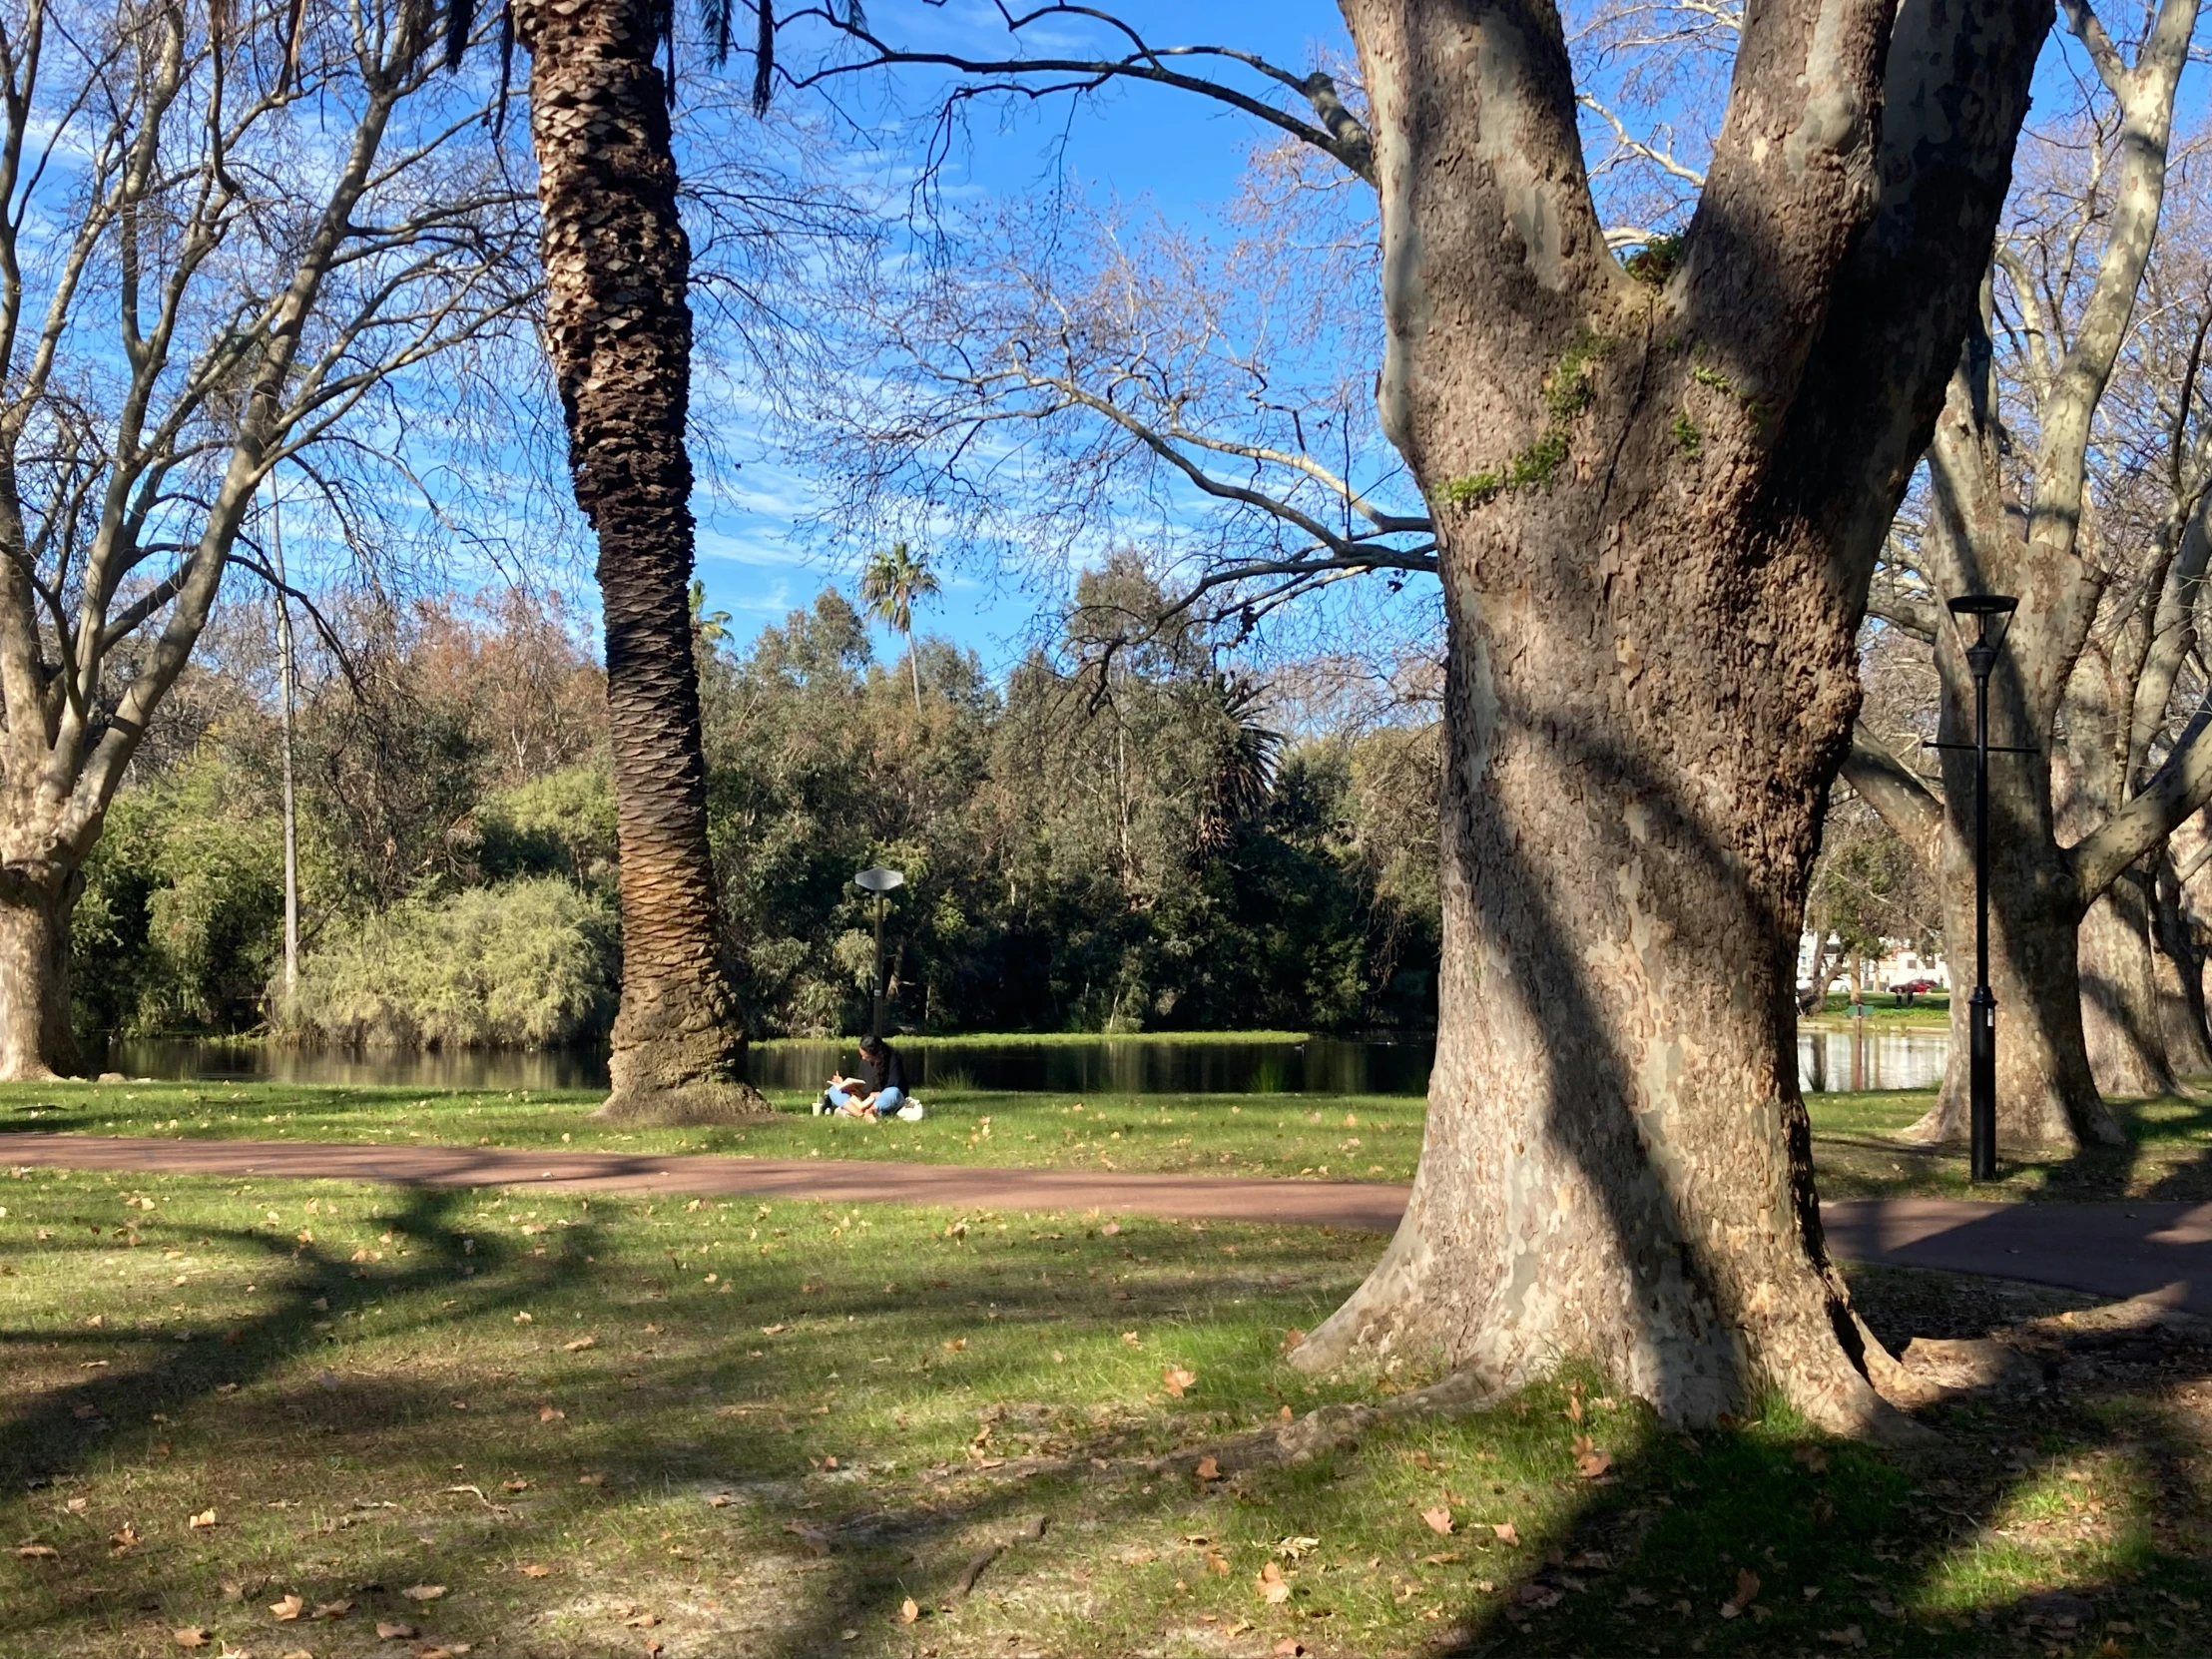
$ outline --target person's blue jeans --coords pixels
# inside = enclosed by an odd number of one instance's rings
[[[849,1090],[830,1089],[825,1092],[825,1100],[830,1111],[834,1112],[865,1098],[864,1092],[856,1088]],[[905,1099],[903,1092],[895,1087],[886,1087],[877,1094],[875,1103],[879,1116],[889,1116],[899,1109]]]

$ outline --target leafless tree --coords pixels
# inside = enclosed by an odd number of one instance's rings
[[[480,87],[441,76],[433,50],[438,20],[426,0],[194,11],[174,3],[75,6],[68,0],[16,0],[0,10],[0,1077],[45,1076],[74,1067],[66,973],[70,911],[109,801],[206,625],[229,566],[275,579],[252,545],[256,491],[278,462],[306,477],[341,521],[364,496],[406,489],[409,424],[430,419],[445,388],[530,308],[529,210],[486,141]]]

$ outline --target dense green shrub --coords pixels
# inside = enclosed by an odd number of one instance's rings
[[[256,1023],[279,954],[282,905],[280,822],[274,801],[216,753],[198,753],[149,783],[121,793],[108,814],[104,833],[85,869],[86,885],[72,921],[73,989],[78,1023],[87,1033],[112,1031],[135,1036],[248,1028]]]
[[[615,919],[606,901],[557,876],[534,876],[436,897],[407,899],[328,940],[303,962],[296,1020],[302,1030],[334,1043],[378,1047],[543,1047],[579,1041],[603,1033],[614,1010],[619,954]]]

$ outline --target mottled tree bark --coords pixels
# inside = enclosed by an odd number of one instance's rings
[[[2170,1067],[2181,1080],[2212,1075],[2212,1030],[2208,1028],[2202,989],[2203,951],[2193,929],[2171,846],[2157,862],[2153,932],[2153,963],[2161,1026]]]
[[[722,954],[722,917],[710,853],[698,691],[688,601],[694,563],[693,478],[685,438],[692,336],[688,242],[678,216],[665,81],[655,65],[654,8],[640,0],[598,0],[586,5],[524,0],[515,8],[519,41],[531,53],[531,127],[539,165],[549,343],[568,427],[575,497],[597,533],[605,626],[609,722],[617,796],[624,980],[611,1057],[613,1090],[602,1114],[667,1122],[708,1120],[766,1109],[744,1079],[744,1030]]]
[[[70,978],[70,917],[83,884],[78,870],[47,863],[9,862],[0,878],[0,1079],[33,1080],[71,1074],[78,1070],[78,1051],[72,1026]]]
[[[1673,1420],[1708,1420],[1772,1382],[1819,1423],[1863,1430],[1888,1420],[1864,1374],[1875,1362],[1824,1249],[1794,1055],[1796,937],[1825,798],[1859,702],[1855,641],[1877,549],[1934,420],[1981,275],[2047,7],[2031,0],[1976,11],[1866,0],[1786,0],[1748,12],[1728,115],[1678,270],[1659,287],[1633,281],[1607,252],[1583,173],[1562,26],[1543,0],[1346,0],[1374,110],[1388,347],[1379,395],[1384,426],[1436,508],[1449,639],[1442,838],[1444,971],[1426,1138],[1406,1219],[1374,1276],[1299,1352],[1305,1366],[1417,1353],[1509,1385],[1576,1352],[1599,1359]]]
[[[2115,1098],[2131,1098],[2172,1093],[2176,1085],[2167,1051],[2149,934],[2150,914],[2145,877],[2131,869],[2091,905],[2081,924],[2079,958],[2084,1032],[2093,1075],[2101,1094]]]

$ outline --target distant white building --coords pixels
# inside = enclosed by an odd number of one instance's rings
[[[1947,963],[1939,953],[1923,955],[1907,941],[1883,940],[1884,954],[1863,964],[1863,989],[1886,990],[1891,986],[1917,980],[1928,980],[1947,991],[1951,983]],[[1833,934],[1825,943],[1809,931],[1801,934],[1796,974],[1800,990],[1811,990],[1809,981],[1816,968],[1816,957],[1830,964],[1831,984],[1848,978],[1852,963],[1839,955]]]

